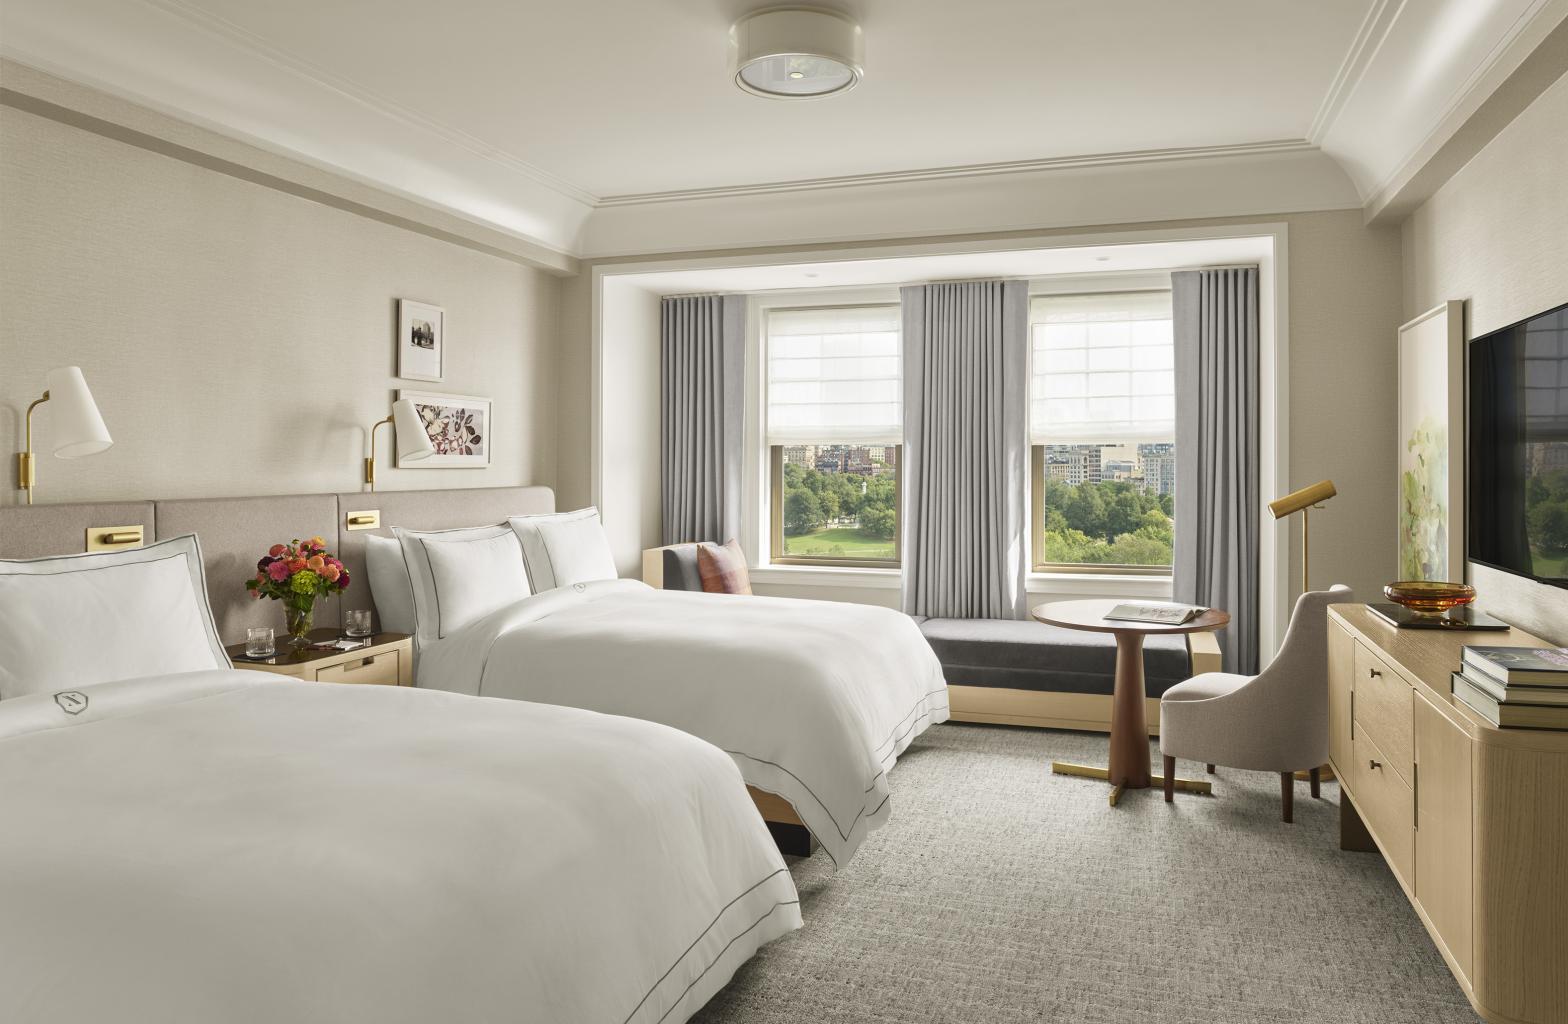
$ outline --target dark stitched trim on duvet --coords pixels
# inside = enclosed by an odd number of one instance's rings
[[[684,952],[680,954],[666,971],[653,985],[626,1018],[626,1022],[630,1021],[670,974],[674,971],[685,958],[719,921],[728,909],[777,876],[782,873],[787,873],[788,868],[779,868],[762,879],[749,888],[738,895],[717,912],[714,918],[710,923],[692,942]],[[788,904],[776,904],[774,908],[770,909],[769,915],[779,906]],[[713,966],[710,962],[709,968],[705,969],[703,974]],[[738,934],[744,935],[745,931]],[[757,926],[753,923],[752,928]],[[718,962],[716,957],[714,963]]]
[[[799,906],[800,900],[778,901],[775,905],[745,929],[732,938],[703,972],[683,991],[681,995],[659,1019],[655,1024],[661,1024],[668,1015],[719,961],[734,943],[770,918],[779,908],[789,906]]]
[[[744,752],[725,749],[727,753],[778,768],[794,779],[819,806],[846,843],[862,819],[877,814],[890,798],[890,794],[875,808],[868,812],[863,807],[852,821],[847,832],[821,798],[798,776],[783,765]],[[916,705],[895,728],[892,735],[875,750],[896,742],[915,728],[920,717],[929,718],[930,709],[922,705],[933,694],[945,692],[945,688],[931,691],[920,697],[921,703]],[[869,793],[874,789],[876,781],[886,774],[885,768],[874,776],[870,785],[864,792]],[[825,845],[824,849],[837,868],[838,862]],[[912,717],[916,718],[915,722],[908,721]]]

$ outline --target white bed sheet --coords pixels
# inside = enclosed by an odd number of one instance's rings
[[[0,702],[0,1018],[8,1022],[377,1022],[469,1021],[618,1024],[684,1022],[761,945],[801,924],[795,888],[730,759],[699,739],[649,723],[515,701],[488,701],[422,690],[301,683],[231,670],[86,686],[74,696],[40,694]]]
[[[887,772],[910,742],[930,725],[948,718],[947,690],[939,662],[911,618],[889,609],[855,604],[656,590],[634,580],[582,583],[542,593],[512,604],[419,652],[417,685],[466,693],[572,706],[659,722],[699,736],[731,754],[749,784],[787,799],[836,865],[845,865],[868,833],[886,821],[892,809]]]

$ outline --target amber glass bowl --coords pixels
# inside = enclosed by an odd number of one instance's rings
[[[1428,615],[1438,615],[1452,608],[1469,604],[1475,600],[1475,589],[1464,583],[1420,581],[1402,581],[1389,584],[1384,587],[1384,594],[1391,601],[1418,613]]]

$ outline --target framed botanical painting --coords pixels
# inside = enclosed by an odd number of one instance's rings
[[[490,462],[491,424],[492,402],[489,398],[405,390],[398,391],[398,399],[411,399],[435,453],[427,458],[411,462],[397,461],[398,468],[475,468],[488,466]]]
[[[408,379],[438,382],[444,380],[444,309],[430,304],[404,299],[398,299],[398,377]]]
[[[1411,321],[1399,329],[1398,367],[1399,579],[1462,582],[1464,578],[1464,365],[1463,302],[1448,301]]]

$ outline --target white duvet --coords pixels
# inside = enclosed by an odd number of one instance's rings
[[[914,737],[949,714],[941,666],[911,618],[889,609],[854,604],[655,590],[637,581],[617,580],[562,587],[517,601],[420,650],[416,685],[481,695],[572,706],[659,722],[700,737],[730,753],[750,785],[786,798],[837,866],[846,864],[868,833],[886,821],[891,809],[887,771]]]
[[[652,1024],[685,1021],[761,945],[801,923],[794,885],[728,757],[700,740],[654,724],[555,707],[386,687],[299,683],[253,673],[217,671],[103,684],[69,695],[43,694],[0,701],[0,1019],[9,1022],[209,1024],[504,1022],[511,1024]]]

